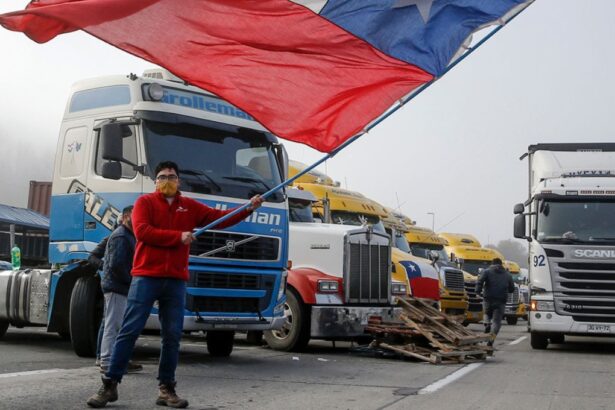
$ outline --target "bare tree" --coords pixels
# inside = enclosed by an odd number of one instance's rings
[[[485,247],[495,249],[502,253],[507,260],[513,261],[518,263],[521,268],[528,268],[528,251],[527,246],[524,242],[513,239],[508,239],[506,240],[499,241],[497,245],[489,244]]]

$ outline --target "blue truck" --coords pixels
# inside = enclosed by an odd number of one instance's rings
[[[54,167],[50,221],[49,270],[0,271],[0,338],[10,326],[42,326],[70,340],[78,356],[94,356],[97,330],[102,316],[103,304],[99,274],[85,261],[99,241],[111,233],[123,208],[134,203],[138,196],[154,190],[154,168],[159,161],[170,160],[179,164],[182,193],[218,209],[235,207],[285,180],[288,170],[288,158],[283,145],[250,115],[216,96],[185,83],[164,69],[150,69],[142,75],[112,76],[86,80],[76,83],[70,93],[59,135]],[[284,190],[270,196],[259,210],[232,228],[207,230],[191,245],[184,325],[184,331],[206,331],[209,354],[228,357],[232,351],[235,331],[258,331],[278,329],[283,325],[288,255],[288,205]],[[145,329],[160,329],[155,306]]]

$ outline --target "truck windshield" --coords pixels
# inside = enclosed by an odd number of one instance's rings
[[[411,251],[410,246],[407,240],[403,234],[399,232],[395,232],[395,244],[394,246],[402,251],[407,253],[411,253]]]
[[[376,225],[380,222],[379,218],[375,216],[349,212],[341,211],[331,211],[332,222],[336,224],[351,225],[355,225],[360,226],[366,224]]]
[[[615,201],[596,200],[588,201],[545,201],[539,202],[538,210],[536,238],[541,243],[594,243],[615,244]]]
[[[311,202],[307,201],[293,200],[289,199],[289,209],[290,221],[292,222],[311,223],[315,221],[313,216]]]
[[[481,260],[464,260],[463,264],[460,268],[464,270],[475,275],[478,275],[480,269],[487,269],[492,263],[492,261],[488,260],[483,261]]]
[[[447,254],[442,245],[434,244],[428,244],[414,243],[410,244],[411,252],[414,256],[429,259],[430,252],[434,251],[438,253],[439,257],[438,261],[442,263],[446,263],[450,262],[449,258]]]
[[[144,141],[148,164],[152,175],[156,164],[162,161],[173,161],[179,165],[180,187],[181,191],[223,196],[234,198],[248,199],[257,194],[262,194],[281,182],[272,145],[263,134],[254,133],[248,136],[203,126],[181,123],[168,123],[153,121],[143,121]],[[281,202],[285,199],[282,192],[278,191],[268,198],[269,201]]]

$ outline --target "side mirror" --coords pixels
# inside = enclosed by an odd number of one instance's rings
[[[109,161],[111,162],[106,162],[102,164],[102,177],[107,179],[118,180],[122,177],[122,169],[120,161]]]
[[[283,181],[288,179],[289,169],[289,160],[287,152],[283,144],[274,144],[274,150],[276,157],[281,176]]]
[[[431,250],[428,254],[429,259],[433,262],[435,263],[439,260],[440,256],[438,252]]]
[[[513,234],[515,238],[525,239],[529,241],[531,241],[531,237],[526,236],[526,219],[525,215],[521,214],[519,214],[515,216],[514,221]]]
[[[525,209],[523,204],[519,203],[515,205],[514,204],[513,213],[517,215],[519,214],[523,214],[523,213]]]
[[[103,160],[123,162],[123,134],[122,125],[119,123],[109,123],[103,125],[100,130],[100,141]]]

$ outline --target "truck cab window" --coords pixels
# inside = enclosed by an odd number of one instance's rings
[[[134,126],[125,125],[130,131],[125,134],[131,134],[126,136],[122,139],[123,145],[123,157],[133,163],[138,163],[137,158],[137,148],[136,135]],[[102,168],[104,161],[102,158],[102,151],[100,141],[100,134],[97,130],[96,141],[96,148],[95,171],[96,175],[102,175]],[[137,172],[132,165],[125,163],[121,163],[122,171],[122,179],[132,179],[136,177]]]

